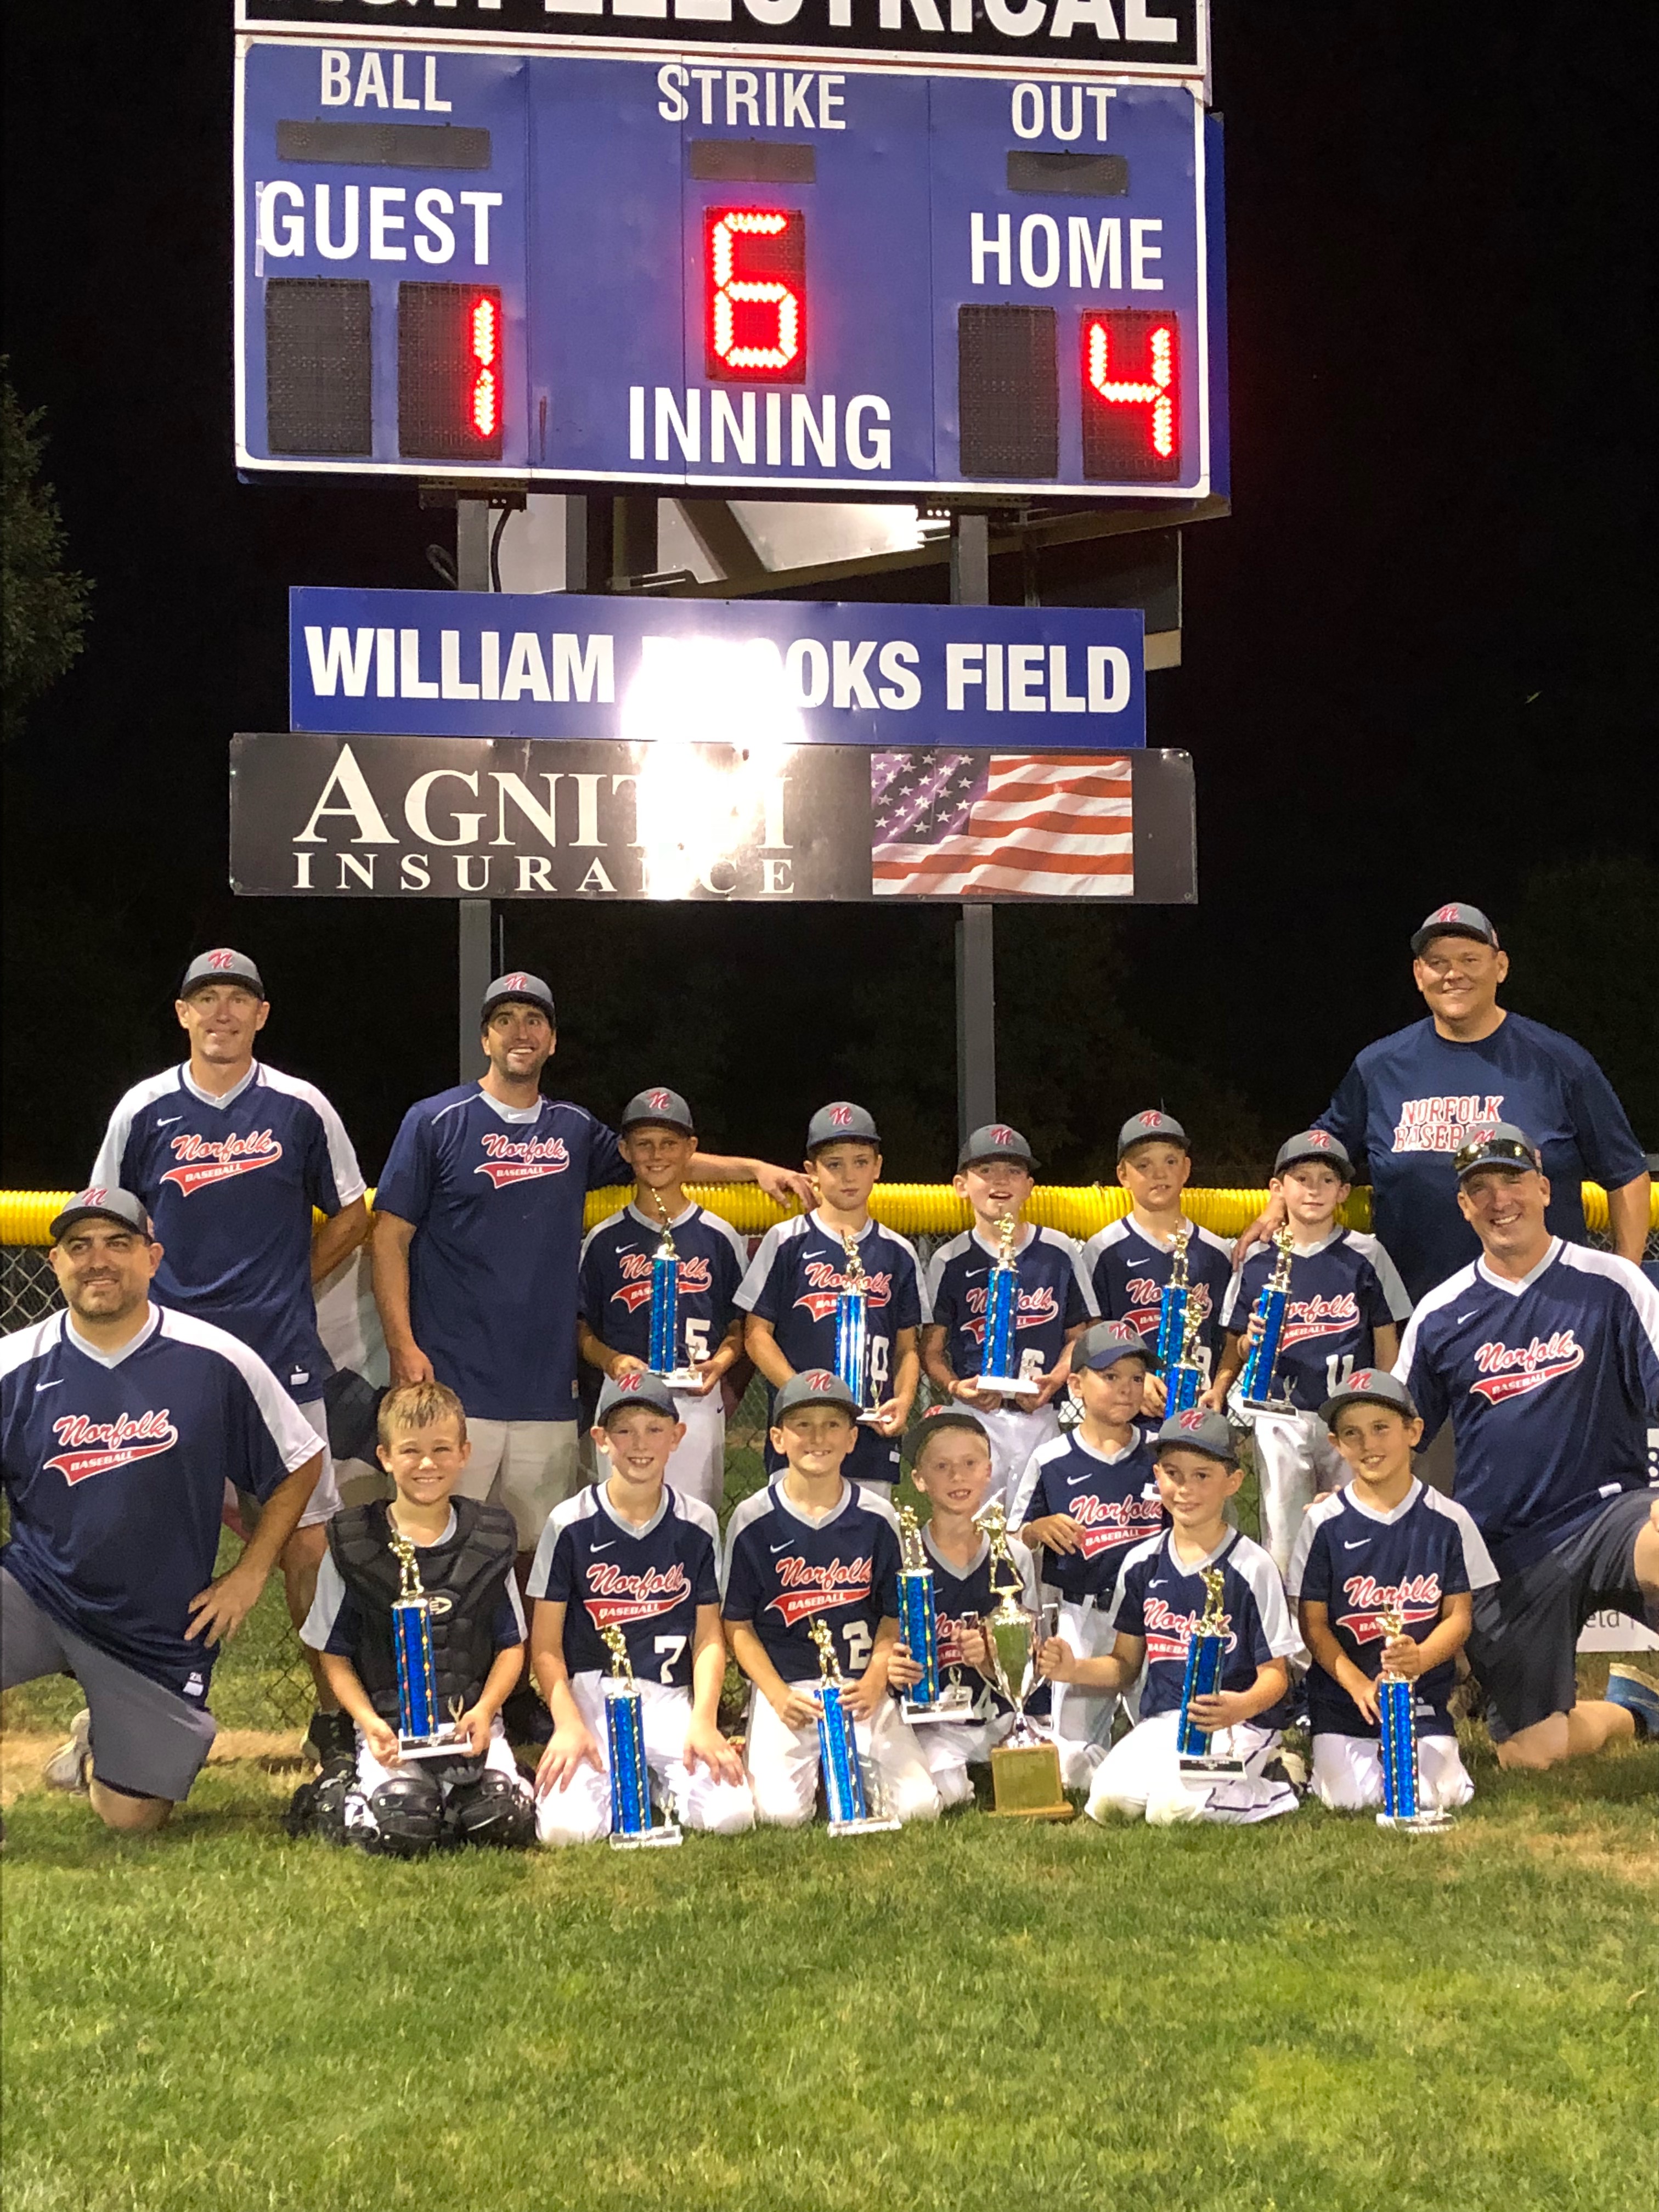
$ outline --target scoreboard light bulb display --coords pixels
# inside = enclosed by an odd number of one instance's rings
[[[705,214],[705,266],[708,302],[706,373],[712,380],[805,381],[806,374],[806,295],[804,216],[800,210],[711,208]]]
[[[470,285],[404,282],[398,286],[398,450],[404,456],[438,459],[498,459],[502,453],[502,301],[499,289]]]
[[[1176,481],[1181,473],[1180,407],[1180,331],[1176,318],[1146,311],[1121,310],[1086,314],[1083,319],[1083,451],[1085,476],[1091,479],[1155,482]]]

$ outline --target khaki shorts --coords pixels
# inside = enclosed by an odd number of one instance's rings
[[[534,1550],[551,1511],[582,1485],[577,1455],[577,1421],[491,1420],[469,1415],[467,1424],[471,1455],[456,1486],[460,1494],[477,1501],[500,1504],[514,1515],[521,1551]]]

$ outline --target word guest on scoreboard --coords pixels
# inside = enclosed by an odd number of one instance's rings
[[[1212,431],[1220,415],[1219,129],[1194,82],[1111,74],[1110,53],[1021,54],[1027,75],[990,59],[855,61],[673,45],[666,21],[651,51],[549,51],[504,38],[487,48],[363,37],[241,39],[238,106],[238,465],[246,471],[309,470],[849,491],[1199,498],[1210,493]]]

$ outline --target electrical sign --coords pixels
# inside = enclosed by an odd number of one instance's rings
[[[726,66],[704,48],[673,60],[243,39],[239,57],[238,461],[244,469],[506,474],[545,480],[857,490],[1205,496],[1224,428],[1218,235],[1219,129],[1191,83],[866,67]]]

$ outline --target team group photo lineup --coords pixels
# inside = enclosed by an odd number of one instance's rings
[[[370,1198],[349,1131],[323,1091],[262,1058],[272,1002],[252,957],[214,947],[188,964],[175,1008],[189,1055],[115,1100],[89,1182],[49,1224],[60,1310],[0,1341],[9,1539],[0,1559],[5,1686],[70,1674],[86,1702],[46,1774],[116,1831],[165,1825],[210,1752],[213,1664],[275,1574],[315,1682],[289,1831],[396,1856],[469,1845],[665,1841],[827,1819],[836,1832],[934,1819],[975,1802],[976,1769],[1016,1810],[1091,1818],[1249,1824],[1322,1805],[1432,1827],[1473,1796],[1456,1721],[1481,1717],[1502,1767],[1542,1771],[1659,1731],[1659,1675],[1619,1662],[1598,1698],[1577,1691],[1579,1632],[1605,1612],[1659,1630],[1659,1288],[1648,1262],[1649,1164],[1590,1051],[1501,1004],[1509,960],[1487,915],[1453,901],[1409,936],[1424,1018],[1362,1050],[1322,1114],[1277,1147],[1264,1210],[1234,1239],[1183,1212],[1194,1159],[1174,1100],[1140,1108],[1116,1132],[1117,1200],[1086,1242],[1030,1218],[1041,1166],[1018,1128],[985,1124],[945,1164],[969,1225],[919,1249],[875,1216],[884,1158],[878,1109],[839,1099],[807,1113],[799,1165],[704,1150],[688,1099],[647,1082],[611,1126],[550,1091],[559,1018],[548,982],[523,970],[493,979],[478,1009],[480,1075],[409,1107]],[[750,1370],[764,1385],[763,1480],[727,1512],[726,1418]],[[330,1357],[314,1286],[344,1278],[368,1376]],[[752,1183],[781,1216],[755,1238],[690,1193]],[[587,1194],[631,1187],[623,1205],[586,1227]],[[1607,1233],[1588,1239],[1584,1184],[1605,1190]],[[1363,1178],[1373,1227],[1340,1218]],[[216,1575],[222,1528],[242,1547]],[[1236,1503],[1250,1477],[1255,1538]]]

